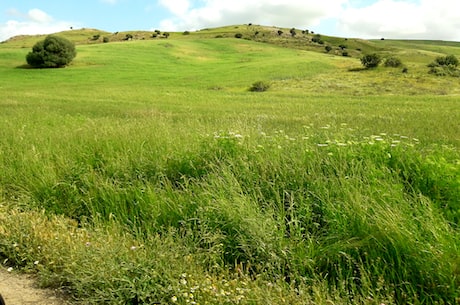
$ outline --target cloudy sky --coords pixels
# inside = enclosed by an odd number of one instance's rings
[[[437,39],[460,41],[460,0],[67,0],[63,1],[49,0],[0,0],[0,42],[18,34],[46,34],[74,28],[95,28],[112,32],[130,30],[149,30],[176,31],[195,30],[218,26],[248,23],[313,30],[318,33],[346,37],[375,38]]]

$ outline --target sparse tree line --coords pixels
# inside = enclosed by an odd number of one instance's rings
[[[460,77],[460,71],[458,68],[459,64],[459,60],[453,55],[448,55],[437,57],[432,63],[428,64],[429,69],[430,67],[429,73],[434,74],[440,76],[453,76]],[[403,72],[406,73],[408,72],[408,68],[403,66],[402,62],[399,58],[392,56],[388,57],[384,59],[377,53],[363,55],[360,60],[363,66],[367,69],[377,68],[383,61],[385,67],[389,67],[396,68],[403,67]]]
[[[112,36],[115,36],[114,40],[119,41],[128,41],[138,39],[145,40],[146,38],[145,36],[137,37],[137,36],[130,33],[126,33],[125,35],[120,38],[119,36],[118,38],[119,32],[115,32]],[[170,34],[169,32],[162,32],[159,30],[155,30],[148,38],[154,39],[157,38],[169,38]],[[89,38],[89,41],[100,42],[101,40],[101,36],[100,34],[96,34]],[[111,38],[107,36],[103,36],[102,38],[102,42],[107,43],[111,41]],[[182,34],[187,35],[191,34],[190,33],[189,31],[186,31]]]

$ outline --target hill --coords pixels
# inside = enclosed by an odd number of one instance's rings
[[[19,37],[0,45],[0,236],[0,260],[10,268],[36,274],[41,286],[61,289],[80,304],[337,304],[457,304],[460,296],[460,230],[460,124],[458,78],[429,75],[427,64],[441,54],[458,54],[456,43],[389,41],[368,41],[320,36],[324,43],[310,41],[316,34],[298,32],[293,38],[290,29],[259,27],[241,25],[195,32],[153,36],[152,32],[108,33],[95,30],[78,30],[59,33],[76,42],[78,54],[70,66],[60,69],[31,69],[23,64],[32,44],[41,37]],[[358,53],[376,51],[401,57],[409,71],[396,68],[361,69]],[[339,44],[348,43],[351,57],[324,51],[328,42],[339,52]],[[248,89],[259,80],[271,86],[265,92],[252,92]]]
[[[95,29],[79,29],[61,32],[56,34],[64,37],[78,44],[91,44],[104,42],[104,37],[109,42],[117,42],[131,40],[149,40],[170,38],[175,39],[200,39],[223,38],[234,38],[236,34],[240,34],[241,38],[291,48],[321,52],[325,52],[325,46],[331,46],[331,54],[342,55],[345,51],[347,56],[358,57],[366,53],[377,52],[402,53],[409,57],[418,51],[426,51],[438,54],[449,54],[460,55],[460,42],[425,40],[366,40],[362,39],[333,37],[324,35],[307,30],[282,28],[278,27],[247,24],[221,27],[189,32],[163,32],[159,30],[153,31],[127,31],[111,33]],[[32,47],[34,43],[46,37],[46,35],[23,35],[10,38],[2,43],[12,47],[21,47],[25,48]]]

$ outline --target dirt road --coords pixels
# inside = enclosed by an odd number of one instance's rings
[[[51,290],[46,290],[37,288],[33,279],[31,276],[17,274],[13,272],[9,272],[4,268],[0,266],[0,293],[4,298],[6,305],[59,305],[68,304],[53,291]]]

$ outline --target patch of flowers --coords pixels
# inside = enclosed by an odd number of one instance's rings
[[[184,304],[188,304],[192,305],[197,304],[245,304],[249,290],[247,287],[250,279],[243,276],[236,279],[229,280],[222,278],[217,278],[207,275],[204,279],[198,279],[191,275],[183,273],[178,280],[178,288],[174,295],[171,298],[171,303]]]

